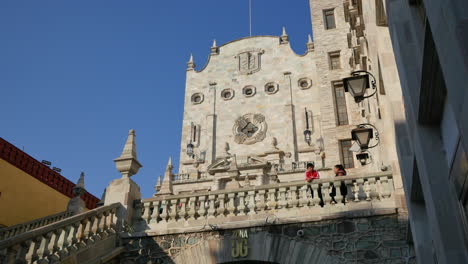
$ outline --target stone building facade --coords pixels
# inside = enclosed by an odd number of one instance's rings
[[[398,142],[398,153],[407,195],[409,214],[414,244],[420,263],[468,263],[468,161],[466,153],[468,153],[468,91],[467,87],[468,79],[468,12],[468,2],[461,0],[415,0],[413,1],[386,1],[386,8],[391,36],[400,78],[406,112],[406,121],[398,124],[397,130]]]
[[[295,54],[289,43],[289,38],[285,29],[280,36],[258,36],[242,38],[219,46],[214,40],[206,66],[200,69],[196,68],[192,56],[188,62],[180,154],[179,173],[170,177],[173,193],[214,190],[242,186],[247,179],[258,184],[302,180],[306,162],[313,162],[320,171],[322,178],[333,178],[332,169],[335,164],[344,164],[349,174],[369,173],[390,170],[394,173],[397,192],[402,198],[403,192],[395,146],[394,127],[394,112],[402,113],[401,102],[399,82],[387,29],[382,32],[370,27],[369,37],[364,34],[363,16],[364,7],[360,1],[310,1],[314,36],[304,46],[305,54]],[[383,91],[384,83],[388,93],[380,92],[375,96],[357,104],[349,94],[344,92],[342,80],[356,70],[366,70],[374,73],[379,82],[379,91]],[[377,147],[368,151],[370,159],[362,163],[354,157],[356,153],[349,150],[352,145],[350,130],[363,123],[372,123],[377,129],[373,143],[380,143]],[[230,169],[238,172],[234,180]],[[161,189],[162,181],[155,189]]]
[[[300,55],[293,53],[285,28],[280,36],[259,36],[242,38],[219,46],[213,41],[208,61],[202,69],[197,68],[191,56],[188,62],[179,169],[174,175],[171,158],[152,198],[142,198],[138,185],[131,179],[142,166],[136,156],[136,133],[131,129],[121,155],[113,161],[123,177],[110,182],[101,207],[10,240],[0,241],[0,256],[12,264],[14,260],[41,261],[53,258],[70,263],[358,263],[416,263],[410,239],[406,205],[396,147],[396,130],[399,124],[405,122],[404,107],[383,3],[379,1],[341,0],[310,0],[314,36],[305,43],[305,53]],[[344,89],[343,80],[356,71],[364,71],[372,77],[372,86],[367,92],[368,98],[358,103]],[[362,124],[373,125],[372,148],[366,151],[368,159],[357,160],[355,155],[360,148],[351,139],[351,130]],[[310,183],[304,181],[305,165],[314,162],[322,177]],[[349,175],[336,178],[331,168],[336,164],[344,164]]]

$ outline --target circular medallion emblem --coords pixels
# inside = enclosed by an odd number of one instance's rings
[[[265,121],[265,117],[261,114],[248,113],[240,117],[234,122],[233,131],[234,137],[234,141],[239,144],[244,144],[248,145],[256,143],[262,141],[266,137],[267,125]]]

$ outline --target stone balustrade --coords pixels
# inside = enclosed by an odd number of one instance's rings
[[[208,178],[208,173],[201,173],[197,179],[192,179],[190,178],[190,174],[186,173],[179,173],[181,174],[176,174],[172,175],[172,182],[177,184],[178,183],[190,182],[195,181],[200,181],[207,180]]]
[[[51,215],[41,218],[9,227],[3,228],[0,229],[0,240],[4,240],[9,238],[37,228],[42,227],[61,220],[71,216],[73,212],[66,211]]]
[[[75,255],[81,250],[87,248],[93,248],[98,242],[116,234],[118,223],[117,210],[120,204],[116,203],[73,216],[46,226],[0,241],[0,263],[58,263],[64,261],[69,256]]]
[[[342,217],[355,217],[396,213],[395,201],[391,198],[394,190],[392,173],[385,172],[370,175],[337,177],[333,178],[316,180],[310,185],[303,181],[270,184],[261,186],[251,186],[237,189],[223,190],[195,193],[163,196],[142,200],[142,216],[147,234],[154,235],[228,228],[238,228],[271,224],[317,221]],[[342,184],[346,187],[347,195],[343,196],[341,192],[343,190]]]

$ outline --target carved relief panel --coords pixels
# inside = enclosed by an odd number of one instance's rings
[[[263,50],[259,49],[253,49],[239,53],[237,56],[234,57],[238,59],[238,68],[240,73],[243,74],[251,74],[256,72],[260,70],[261,68],[261,56],[264,52]]]
[[[233,127],[234,141],[239,144],[244,144],[249,145],[258,142],[262,141],[266,137],[267,125],[265,118],[262,114],[258,114],[248,113],[238,118],[235,122]]]

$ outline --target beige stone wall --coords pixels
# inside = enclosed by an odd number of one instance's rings
[[[189,173],[191,179],[197,179],[217,158],[226,156],[225,145],[229,144],[229,153],[237,156],[238,161],[245,160],[247,156],[260,156],[269,161],[275,160],[270,156],[265,157],[264,152],[272,149],[272,139],[276,138],[278,142],[278,149],[285,152],[284,163],[314,161],[317,168],[330,168],[343,162],[339,147],[339,141],[351,138],[351,130],[361,123],[371,123],[377,126],[380,133],[380,145],[369,151],[371,158],[368,164],[362,166],[354,157],[354,168],[348,169],[348,174],[355,174],[377,172],[384,168],[391,169],[399,176],[399,167],[395,147],[394,121],[404,119],[399,80],[393,56],[388,29],[375,26],[375,10],[374,3],[365,3],[360,7],[363,36],[357,36],[345,14],[349,10],[342,0],[320,1],[310,0],[315,49],[311,49],[303,55],[295,54],[290,47],[287,36],[258,36],[239,39],[212,49],[205,67],[187,71],[184,117],[182,132],[179,173]],[[386,94],[379,94],[358,104],[346,93],[346,102],[349,125],[337,125],[337,117],[333,84],[349,76],[352,71],[362,69],[363,61],[367,64],[367,70],[379,79],[378,64],[380,63]],[[259,142],[248,145],[235,143],[233,128],[236,119],[248,113],[264,115],[267,126],[266,137]],[[259,70],[249,74],[243,74],[239,69],[240,65],[238,55],[246,51],[262,51]],[[186,153],[186,146],[191,140],[192,126],[199,126],[200,130],[194,143],[195,158],[189,157]],[[325,30],[323,10],[334,9],[336,28]],[[304,139],[303,133],[306,128],[305,108],[311,115],[310,129],[313,133],[310,146]],[[339,52],[341,68],[331,70],[329,56],[331,52]],[[278,84],[278,92],[269,95],[265,90],[265,84],[272,82]],[[175,184],[175,192],[191,190],[196,185],[193,181],[191,185]],[[305,77],[312,81],[311,88],[301,89],[297,81]],[[255,96],[247,97],[241,91],[247,86],[255,86]],[[225,89],[232,89],[234,96],[231,100],[224,100],[221,93]],[[198,93],[203,96],[203,101],[197,105],[192,102],[192,96]],[[353,48],[360,49],[359,64],[351,63],[354,59]],[[323,171],[322,177],[333,177],[332,171]],[[200,188],[209,188],[205,180]],[[401,187],[401,181],[398,177],[396,186]],[[302,177],[294,175],[291,179],[297,180]],[[322,167],[321,151],[325,158]],[[281,181],[287,181],[289,177],[281,177]],[[323,139],[323,146],[319,143]]]

